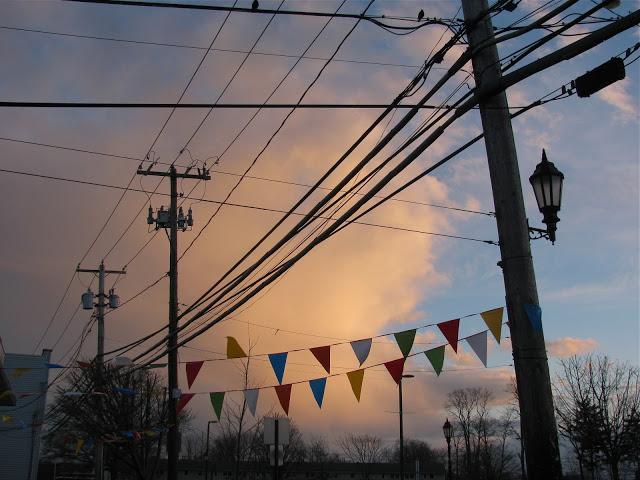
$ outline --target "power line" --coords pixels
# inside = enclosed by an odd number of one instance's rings
[[[151,193],[144,190],[108,184],[67,178],[14,170],[0,168],[0,172],[50,180],[93,186],[121,190],[127,190],[132,192]],[[495,244],[495,241],[477,239],[434,232],[429,232],[415,229],[378,224],[367,222],[357,222],[357,224],[385,229],[417,233],[428,235],[467,240],[491,244]],[[184,199],[198,200],[204,203],[210,203],[218,205],[226,205],[234,207],[243,208],[267,212],[280,213],[288,213],[288,211],[284,210],[252,205],[225,202],[206,199],[201,199],[185,196]],[[307,216],[307,214],[297,212],[293,212],[292,215],[303,216]],[[319,216],[313,217],[325,220],[334,220],[330,218]],[[156,192],[155,195],[166,196],[170,195],[166,193]]]
[[[137,157],[107,153],[93,150],[89,150],[31,141],[5,137],[0,137],[1,141],[15,142],[29,145],[82,153],[128,160],[139,164],[143,159]],[[413,200],[393,198],[389,200],[404,203],[425,206],[488,216],[494,216],[493,212],[486,212],[445,205],[429,203]],[[260,181],[306,188],[314,188],[310,184],[260,176],[254,176],[246,174],[244,178]],[[243,173],[237,173],[211,168],[209,172],[217,174],[238,177],[242,177]],[[163,162],[155,159],[155,163],[169,166],[171,162]],[[317,186],[317,190],[331,190],[330,187]],[[176,164],[177,167],[187,167],[183,165]],[[192,199],[188,195],[185,199]],[[101,184],[98,186],[107,186]]]

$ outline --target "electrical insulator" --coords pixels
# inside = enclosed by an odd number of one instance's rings
[[[120,305],[120,299],[118,295],[114,293],[114,289],[113,288],[109,290],[109,308],[114,309],[118,308]]]
[[[182,207],[179,207],[179,210],[177,220],[177,227],[185,232],[186,228],[186,221]]]
[[[94,296],[93,292],[89,289],[87,289],[87,292],[83,293],[81,297],[82,305],[83,309],[86,310],[92,310],[93,308],[93,300]]]
[[[148,225],[152,225],[154,223],[153,212],[152,208],[153,207],[149,206],[148,215],[147,221]]]
[[[188,211],[187,221],[187,225],[190,227],[194,226],[193,225],[193,219],[192,210],[190,207]]]

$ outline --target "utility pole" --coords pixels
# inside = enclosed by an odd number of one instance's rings
[[[178,315],[178,256],[177,233],[178,229],[184,231],[193,225],[192,212],[189,208],[188,216],[184,215],[182,207],[178,208],[177,201],[178,197],[177,178],[187,179],[210,180],[209,172],[205,167],[196,174],[190,174],[191,166],[183,173],[178,173],[174,165],[170,166],[169,172],[151,171],[153,163],[147,169],[143,169],[141,165],[137,171],[138,175],[170,177],[170,207],[167,212],[162,206],[157,212],[156,218],[154,220],[152,206],[149,207],[148,224],[156,224],[156,230],[161,228],[169,229],[170,254],[169,267],[169,277],[170,281],[169,294],[169,326],[167,347],[168,351],[168,384],[169,390],[167,452],[168,462],[167,476],[168,480],[177,480],[178,440],[179,433],[176,408],[180,393],[178,385],[177,319]]]
[[[109,303],[105,304],[105,278],[107,274],[126,274],[126,270],[105,270],[104,263],[102,260],[98,269],[82,269],[78,267],[76,271],[80,273],[90,273],[98,275],[98,289],[96,309],[96,320],[98,325],[97,342],[97,354],[95,359],[97,371],[96,386],[98,392],[103,386],[104,342],[104,319],[106,307],[115,308],[119,307],[119,300],[118,296],[114,294],[113,289],[108,293]],[[104,453],[104,444],[100,438],[96,438],[95,442],[94,459],[95,480],[102,480],[104,467],[103,463]],[[89,289],[83,296],[83,307],[86,309],[94,309],[93,301],[94,295]]]
[[[498,265],[502,267],[513,353],[528,474],[529,480],[556,480],[562,478],[557,432],[543,331],[534,329],[525,312],[524,304],[539,304],[516,151],[505,90],[501,90],[493,96],[484,99],[479,103],[495,207],[497,226],[500,243],[501,260]],[[500,82],[501,70],[496,45],[480,48],[484,44],[494,39],[491,18],[487,15],[475,24],[477,17],[488,10],[488,0],[462,0],[465,21],[469,29],[468,33],[469,49],[479,48],[472,58],[476,87],[481,88],[489,83]]]

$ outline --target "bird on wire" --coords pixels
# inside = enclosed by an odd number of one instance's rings
[[[422,20],[423,19],[425,14],[423,9],[421,9],[418,14],[418,18],[417,16],[418,21]]]
[[[258,0],[254,0],[252,4],[252,10],[257,10],[259,7],[259,2]]]

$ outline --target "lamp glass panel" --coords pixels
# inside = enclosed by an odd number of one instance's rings
[[[551,203],[551,180],[552,176],[550,175],[545,175],[541,177],[544,197],[543,206],[549,206]]]
[[[554,175],[551,177],[552,183],[552,205],[556,207],[560,208],[561,197],[562,185],[562,178],[558,175]]]
[[[541,180],[539,176],[533,180],[532,184],[539,210],[543,207],[544,203]]]

